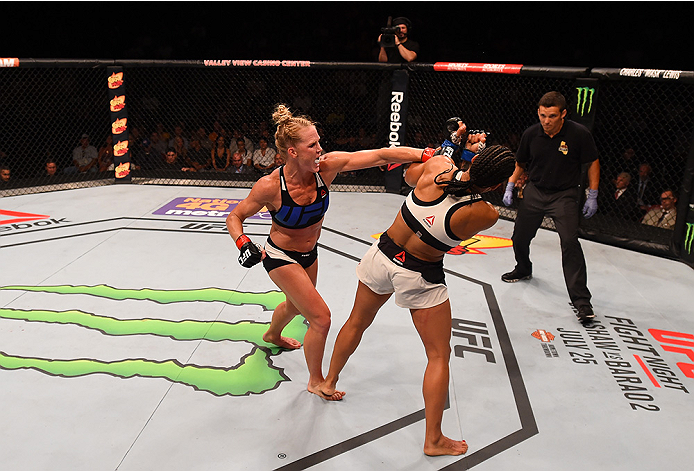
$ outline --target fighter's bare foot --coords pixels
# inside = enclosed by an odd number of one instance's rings
[[[292,338],[281,336],[277,338],[272,337],[265,333],[262,338],[265,342],[274,344],[282,348],[291,349],[297,349],[301,347],[301,343],[297,340]]]
[[[455,456],[465,454],[468,450],[468,446],[465,440],[457,441],[450,439],[442,435],[437,442],[429,444],[425,444],[424,449],[424,453],[429,456],[453,455]]]
[[[316,386],[308,385],[307,390],[312,393],[317,395],[323,399],[330,401],[337,401],[342,400],[347,393],[343,391],[339,391],[334,388],[328,388],[324,386],[324,382]]]

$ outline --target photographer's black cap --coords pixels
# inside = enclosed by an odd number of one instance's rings
[[[411,23],[409,19],[405,17],[397,17],[392,20],[391,26],[395,26],[400,24],[404,24],[407,26],[408,32],[411,30]]]

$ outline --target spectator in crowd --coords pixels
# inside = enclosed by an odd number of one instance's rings
[[[157,169],[160,165],[160,163],[163,159],[163,155],[154,149],[150,139],[144,139],[139,147],[136,147],[133,153],[133,160],[141,169],[146,170]]]
[[[159,154],[159,156],[163,158],[163,156],[167,149],[166,141],[163,140],[160,135],[158,131],[153,131],[150,136],[150,139],[152,150]]]
[[[253,167],[252,152],[249,152],[246,147],[246,141],[242,138],[238,138],[236,141],[236,151],[232,155],[232,157],[239,155],[242,160],[244,165],[251,168]]]
[[[213,143],[216,143],[219,136],[224,136],[226,139],[227,135],[227,132],[222,126],[219,121],[214,121],[213,125],[213,129],[208,136],[210,141]]]
[[[203,127],[199,127],[194,135],[198,140],[201,148],[207,152],[209,155],[212,149],[215,142],[210,139],[208,134]],[[192,138],[191,143],[192,145]]]
[[[285,164],[285,161],[282,155],[278,152],[277,151],[274,158],[273,167],[267,171],[269,173]]]
[[[196,169],[196,171],[201,171],[208,170],[211,164],[211,151],[204,149],[201,145],[199,137],[196,135],[190,139],[190,147],[187,153],[187,158],[190,165]],[[206,140],[208,140],[206,135],[202,137]]]
[[[56,176],[57,172],[57,165],[55,161],[56,160],[50,159],[45,162],[45,171],[44,176],[48,177],[52,177]]]
[[[187,158],[188,146],[186,146],[186,142],[182,136],[177,135],[170,141],[173,144],[168,147],[173,147],[176,151],[180,160],[183,162],[187,162]]]
[[[657,185],[653,178],[653,173],[651,165],[645,162],[639,165],[638,172],[638,181],[633,182],[637,192],[637,205],[644,212],[650,209],[650,207],[657,204],[658,194],[656,189]]]
[[[392,20],[391,26],[399,28],[395,36],[393,45],[389,45],[382,42],[383,34],[378,36],[378,42],[380,46],[379,57],[379,62],[398,63],[411,62],[416,61],[420,53],[420,47],[418,43],[408,38],[412,28],[410,20],[404,17],[398,17]]]
[[[156,126],[156,130],[160,138],[164,143],[166,145],[172,137],[170,133],[167,131],[162,123],[157,123]],[[164,153],[167,152],[165,148]]]
[[[591,302],[592,296],[587,286],[587,269],[584,255],[578,237],[578,227],[581,211],[579,203],[581,190],[581,171],[584,164],[588,165],[588,196],[582,210],[583,216],[590,219],[597,211],[600,168],[597,147],[590,132],[585,126],[568,119],[566,98],[560,92],[552,91],[543,95],[539,101],[537,111],[539,122],[529,127],[523,132],[516,155],[517,165],[507,184],[502,203],[508,206],[512,203],[514,185],[523,171],[528,171],[528,180],[515,222],[512,238],[516,265],[513,270],[501,276],[502,281],[511,283],[532,278],[532,263],[530,259],[530,245],[546,215],[553,218],[560,238],[564,279],[571,302],[576,310],[579,322],[584,326],[591,325],[595,316]]]
[[[181,146],[187,150],[189,147],[189,141],[184,135],[183,127],[181,125],[177,125],[174,129],[174,135],[169,139],[168,143],[168,147],[175,147],[178,149],[179,157],[181,154]],[[177,138],[180,139],[180,145],[176,140]]]
[[[227,170],[232,173],[239,174],[247,174],[253,172],[253,167],[246,164],[242,156],[237,151],[231,158],[231,164]]]
[[[167,149],[165,156],[160,166],[160,169],[177,171],[192,172],[196,171],[194,167],[186,166],[183,162],[179,160],[177,152],[175,148],[172,147]]]
[[[633,220],[637,209],[636,201],[637,197],[636,192],[631,185],[631,175],[627,172],[622,172],[617,177],[611,189],[607,189],[601,192],[601,207],[603,207],[605,213],[625,219],[629,220]]]
[[[676,207],[677,199],[672,190],[666,188],[660,196],[661,205],[651,209],[646,213],[641,222],[643,224],[666,229],[673,230],[676,221],[677,211]]]
[[[98,152],[96,148],[89,143],[89,136],[86,134],[82,134],[80,141],[80,145],[73,150],[72,160],[73,166],[65,168],[64,172],[69,174],[91,172],[96,172],[98,164]]]
[[[131,126],[133,127],[129,127],[128,141],[129,141],[128,147],[132,149],[136,148],[141,145],[142,139],[143,141],[143,136],[142,132],[139,127],[135,126]]]
[[[109,132],[106,137],[104,144],[100,147],[97,158],[98,162],[98,166],[99,172],[114,171],[114,153],[112,136]]]
[[[611,179],[614,183],[620,173],[625,172],[629,173],[633,177],[638,174],[638,164],[635,151],[632,147],[627,147],[624,151],[617,164],[614,166],[612,174]]]
[[[261,173],[264,174],[271,172],[274,168],[275,157],[277,154],[275,150],[269,147],[267,138],[261,137],[258,142],[258,149],[255,150],[253,154],[252,161],[254,168]]]
[[[9,183],[11,179],[11,171],[9,167],[3,164],[0,164],[0,186],[5,185]]]
[[[274,148],[274,145],[271,143],[272,139],[270,139],[270,129],[266,120],[262,120],[258,122],[257,131],[257,139],[264,138],[268,141],[268,146]]]
[[[259,122],[258,127],[257,133],[254,144],[254,153],[259,146],[259,140],[262,138],[266,139],[268,147],[276,151],[274,141],[274,137],[271,132],[267,124],[267,121],[263,120]]]
[[[252,154],[255,149],[253,143],[250,138],[244,135],[241,130],[237,128],[233,132],[233,138],[231,143],[229,147],[232,155],[238,150],[238,140],[240,139],[244,140],[245,150]]]
[[[226,139],[222,134],[218,134],[216,139],[215,146],[211,152],[211,162],[214,170],[220,172],[226,171],[230,164],[231,154],[230,149],[226,145]]]

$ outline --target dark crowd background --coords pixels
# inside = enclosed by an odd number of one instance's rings
[[[687,2],[464,2],[413,1],[397,2],[181,2],[91,1],[87,2],[1,2],[0,57],[116,59],[258,59],[369,62],[376,60],[378,51],[376,40],[388,17],[407,16],[413,23],[411,38],[421,44],[420,62],[475,62],[587,67],[625,67],[694,70],[694,57],[687,52],[691,3]]]

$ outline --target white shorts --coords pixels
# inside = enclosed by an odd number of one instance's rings
[[[403,308],[412,309],[422,309],[436,306],[444,302],[449,298],[447,287],[444,282],[434,283],[425,280],[420,272],[406,268],[395,262],[379,249],[379,241],[376,241],[365,254],[356,268],[357,278],[374,292],[379,295],[395,293],[395,304]],[[441,265],[441,276],[443,274]]]

